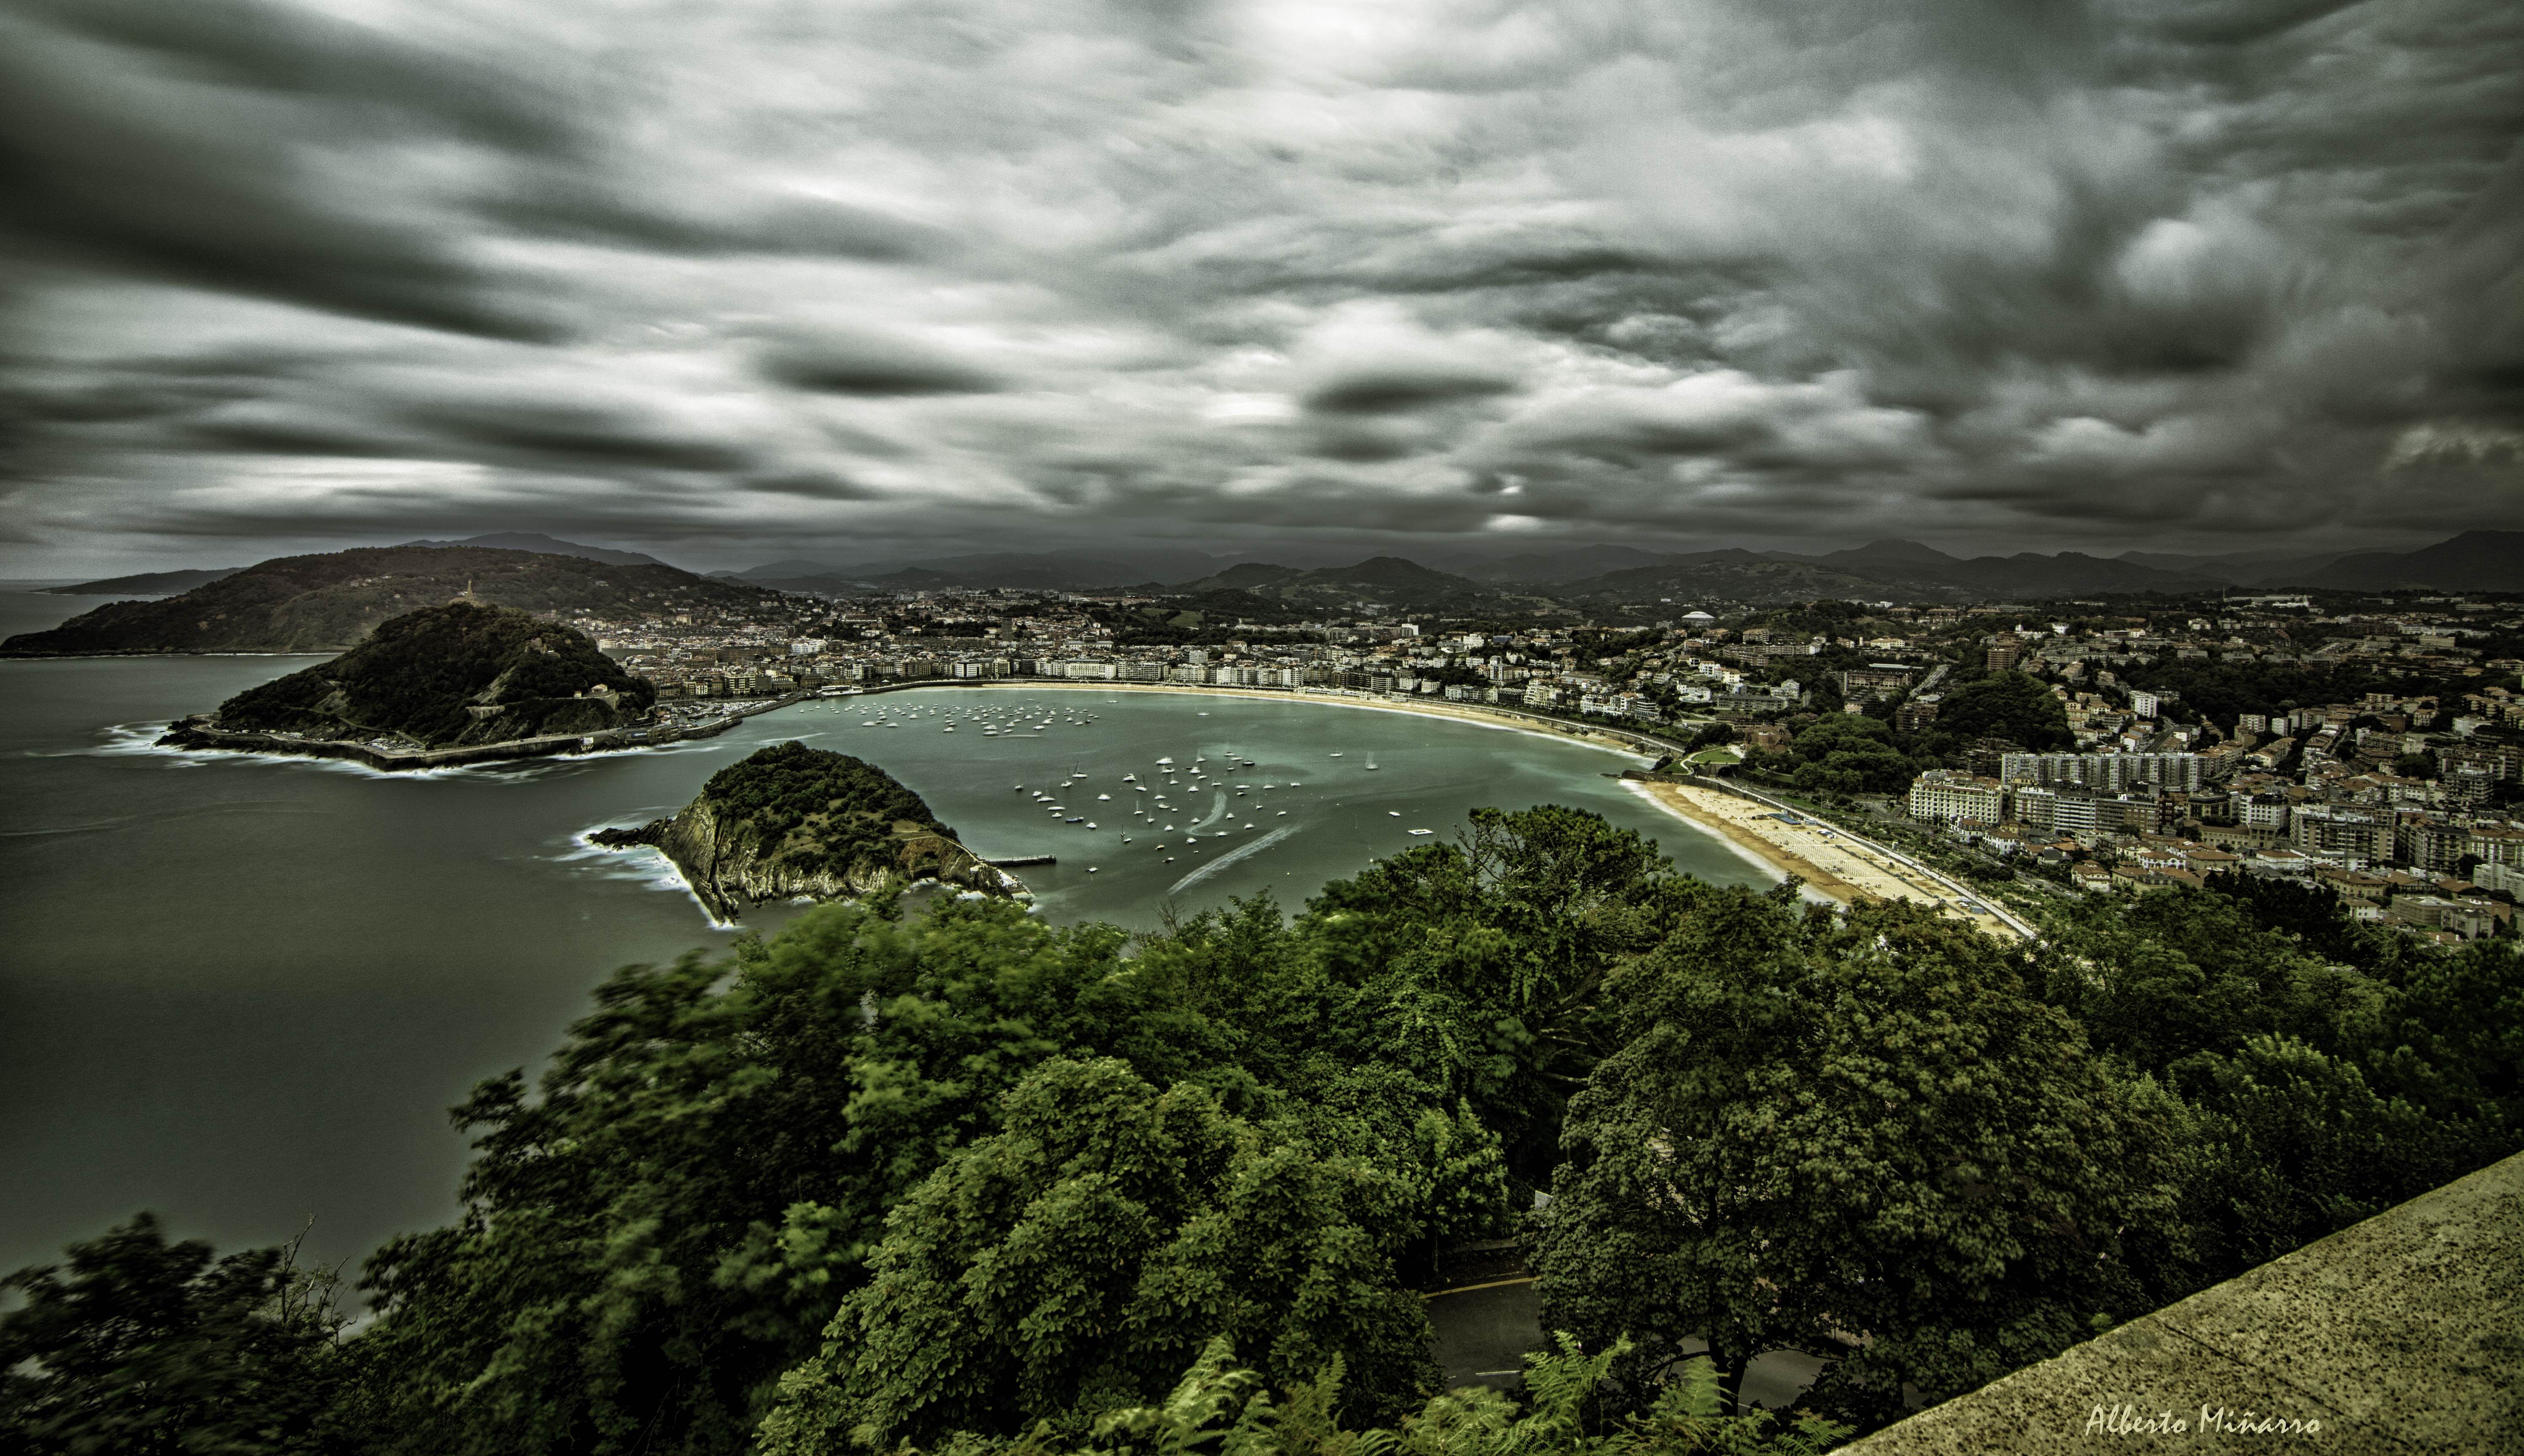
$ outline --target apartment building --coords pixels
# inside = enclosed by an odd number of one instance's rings
[[[1932,770],[1914,780],[1909,793],[1909,810],[1913,817],[1949,823],[1969,822],[1996,824],[2006,818],[2006,791],[1996,780],[1949,770]]]

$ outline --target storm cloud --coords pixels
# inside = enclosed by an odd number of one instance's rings
[[[823,9],[743,0],[699,9],[558,0],[0,0],[0,552],[22,571],[193,563],[196,540],[293,548],[508,529],[573,531],[689,562],[1161,540],[1529,550],[1539,540],[1807,547],[1915,535],[1960,550],[2394,545],[2524,520],[2524,12],[2496,0],[1984,0],[1233,1],[1155,7],[1074,0],[979,0]]]

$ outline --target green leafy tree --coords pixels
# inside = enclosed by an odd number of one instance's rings
[[[2039,963],[2044,997],[2078,1018],[2094,1046],[2126,1056],[2142,1070],[2160,1073],[2176,1061],[2203,1051],[2226,1052],[2256,1035],[2287,1034],[2333,1050],[2371,1042],[2388,1002],[2388,988],[2355,970],[2310,955],[2299,935],[2265,927],[2246,901],[2215,893],[2182,889],[2130,898],[2081,900],[2060,919]]]
[[[1620,990],[1634,1034],[1571,1106],[1564,1165],[1535,1245],[1547,1323],[1600,1342],[1626,1333],[1641,1339],[1640,1365],[1673,1360],[1696,1336],[1731,1377],[1755,1354],[1778,1346],[1836,1356],[1812,1396],[1825,1412],[1871,1426],[1899,1413],[1905,1382],[1941,1400],[2052,1352],[2151,1302],[2123,1248],[2122,1230],[2168,1216],[2179,1108],[2150,1085],[2125,1081],[2087,1051],[2076,1024],[2027,995],[2018,963],[1977,934],[1911,905],[1862,906],[1842,920],[1795,917],[1784,902],[1738,891],[1712,898],[1692,924],[1625,975]]]
[[[2495,1157],[2524,1141],[2524,946],[2511,940],[2474,942],[2454,950],[2430,953],[2400,969],[2364,1061],[2370,1078],[2380,1090],[2428,1107],[2440,1116],[2474,1115],[2486,1123],[2481,1152]]]
[[[1436,1089],[1393,1064],[1330,1065],[1310,1064],[1306,1094],[1279,1099],[1283,1110],[1276,1123],[1324,1152],[1378,1168],[1396,1182],[1400,1195],[1406,1271],[1433,1275],[1438,1254],[1451,1243],[1506,1232],[1512,1200],[1504,1152],[1498,1137],[1476,1117],[1468,1098],[1447,1106]]]
[[[168,1242],[155,1215],[143,1213],[100,1238],[71,1246],[67,1265],[23,1269],[0,1284],[25,1302],[0,1318],[0,1447],[28,1456],[284,1456],[355,1450],[341,1412],[348,1367],[336,1338],[344,1322],[335,1310],[330,1271],[298,1267],[295,1243],[216,1257],[208,1242]]]
[[[1848,1434],[1850,1430],[1808,1414],[1784,1421],[1769,1412],[1731,1413],[1714,1366],[1704,1358],[1686,1362],[1629,1416],[1608,1416],[1604,1394],[1612,1365],[1629,1350],[1625,1341],[1589,1357],[1564,1334],[1557,1353],[1528,1354],[1522,1399],[1485,1387],[1459,1388],[1433,1397],[1391,1429],[1349,1431],[1338,1420],[1340,1371],[1335,1365],[1275,1402],[1262,1374],[1236,1366],[1227,1340],[1214,1340],[1162,1403],[1117,1411],[1101,1419],[1082,1456],[1175,1456],[1213,1450],[1238,1456],[1650,1456],[1708,1452],[1725,1456],[1815,1456]],[[1024,1450],[1049,1452],[1040,1437],[1024,1442]]]
[[[2007,739],[2036,751],[2063,750],[2074,746],[2063,705],[2040,680],[2022,672],[1996,671],[1947,691],[1940,704],[1934,726],[1937,736],[1957,742],[1984,737]]]
[[[1118,1060],[1047,1062],[1007,1094],[1002,1130],[958,1152],[894,1213],[869,1285],[843,1302],[819,1354],[783,1379],[781,1403],[764,1425],[764,1452],[787,1456],[940,1440],[960,1432],[1012,1436],[1044,1420],[1078,1438],[1096,1415],[1161,1396],[1152,1380],[1181,1369],[1218,1336],[1260,1351],[1269,1377],[1292,1383],[1336,1361],[1362,1381],[1355,1402],[1368,1415],[1433,1385],[1422,1301],[1393,1283],[1393,1180],[1370,1166],[1331,1156],[1227,1114],[1207,1091],[1184,1084],[1161,1092]]]
[[[1293,932],[1327,983],[1349,992],[1332,1022],[1343,1035],[1321,1044],[1337,1058],[1394,1060],[1452,1098],[1464,1096],[1509,1147],[1513,1167],[1527,1178],[1547,1178],[1562,1108],[1619,1038],[1603,990],[1617,967],[1654,947],[1707,886],[1675,873],[1650,841],[1584,811],[1548,805],[1523,811],[1474,810],[1460,846],[1423,846],[1323,889]]]
[[[2470,1120],[2442,1121],[2410,1102],[2378,1094],[2353,1061],[2326,1054],[2291,1037],[2253,1037],[2229,1055],[2201,1053],[2174,1066],[2170,1080],[2200,1112],[2185,1212],[2200,1240],[2201,1282],[2223,1280],[2364,1219],[2469,1171],[2496,1133]]]
[[[1687,750],[1695,751],[1735,742],[1739,739],[1740,733],[1734,724],[1723,721],[1711,721],[1697,730],[1687,744]]]
[[[818,907],[726,960],[625,969],[607,984],[531,1096],[518,1073],[485,1083],[456,1113],[479,1151],[463,1185],[467,1211],[455,1226],[391,1241],[365,1270],[381,1318],[359,1341],[390,1400],[397,1448],[441,1453],[736,1451],[751,1435],[780,1372],[809,1353],[841,1298],[859,1284],[888,1211],[954,1151],[997,1128],[1000,1094],[1050,1057],[1116,1054],[1168,1081],[1216,1064],[1222,1048],[1121,967],[1122,932],[1101,925],[1056,931],[1005,903],[945,900],[926,918],[902,925],[856,904]]]
[[[2334,962],[2342,962],[2372,969],[2387,956],[2387,949],[2350,918],[2344,899],[2329,891],[2271,877],[2227,870],[2206,877],[2205,888],[2236,904],[2260,928],[2298,940],[2307,952]]]
[[[1481,1034],[1478,1011],[1444,990],[1398,978],[1352,986],[1327,976],[1307,927],[1289,927],[1267,897],[1256,897],[1226,913],[1206,912],[1142,945],[1132,973],[1199,1013],[1231,1041],[1235,1064],[1212,1069],[1202,1078],[1231,1112],[1290,1123],[1317,1145],[1383,1167],[1408,1189],[1408,1268],[1425,1269],[1447,1242],[1503,1232],[1511,1199],[1501,1140],[1475,1107],[1474,1093],[1513,1079],[1516,1063]]]
[[[1912,775],[1912,763],[1892,743],[1890,729],[1879,719],[1859,714],[1837,713],[1824,715],[1801,731],[1791,743],[1791,752],[1798,763],[1791,773],[1798,788],[1810,792],[1853,794],[1863,792],[1890,792],[1902,788]]]

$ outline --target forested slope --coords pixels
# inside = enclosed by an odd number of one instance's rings
[[[459,1221],[389,1243],[364,1270],[376,1321],[337,1343],[315,1303],[285,1315],[270,1295],[306,1286],[267,1259],[230,1278],[139,1224],[82,1248],[73,1270],[21,1276],[27,1306],[0,1320],[0,1432],[86,1432],[134,1411],[202,1431],[255,1408],[306,1440],[232,1449],[556,1453],[1100,1452],[1552,1454],[1799,1449],[1898,1416],[1905,1385],[1941,1400],[2516,1149],[2524,1124],[2524,962],[2507,942],[2435,950],[2351,923],[2332,901],[2254,882],[2088,903],[2032,946],[2004,946],[1917,906],[1869,904],[1846,913],[1678,876],[1641,840],[1579,811],[1480,812],[1459,845],[1423,846],[1328,887],[1293,917],[1261,900],[1135,940],[1112,926],[1049,927],[1008,902],[947,899],[914,919],[879,902],[820,907],[724,956],[618,972],[541,1076],[492,1079],[457,1111],[476,1145]],[[1435,1393],[1417,1284],[1438,1246],[1504,1234],[1524,1239],[1568,1352],[1535,1368],[1527,1397]],[[1729,1422],[1711,1391],[1772,1347],[1830,1359],[1803,1407],[1836,1426]],[[193,1382],[134,1382],[129,1361],[54,1362],[95,1321],[135,1306],[156,1310]],[[208,1337],[244,1320],[265,1344]]]
[[[220,704],[209,726],[228,732],[282,732],[306,738],[355,740],[386,738],[429,749],[507,742],[542,735],[600,732],[634,720],[655,702],[655,685],[623,670],[578,631],[508,608],[459,602],[408,613],[379,625],[368,640],[338,657],[248,690]],[[215,742],[181,722],[169,734],[171,743]]]
[[[340,652],[356,645],[381,622],[467,592],[488,604],[535,612],[588,609],[609,614],[704,607],[745,611],[777,599],[759,588],[702,577],[663,564],[610,564],[574,557],[493,549],[413,546],[274,558],[167,599],[109,603],[49,630],[13,636],[0,643],[0,656],[242,652]]]

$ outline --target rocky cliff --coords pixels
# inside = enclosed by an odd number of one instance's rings
[[[845,754],[813,750],[795,742],[767,748],[714,775],[698,798],[672,817],[633,829],[600,831],[590,841],[609,848],[652,846],[671,859],[714,917],[731,921],[752,905],[802,897],[820,899],[860,897],[925,880],[991,895],[1024,895],[1022,882],[968,851],[914,794],[874,766]]]

